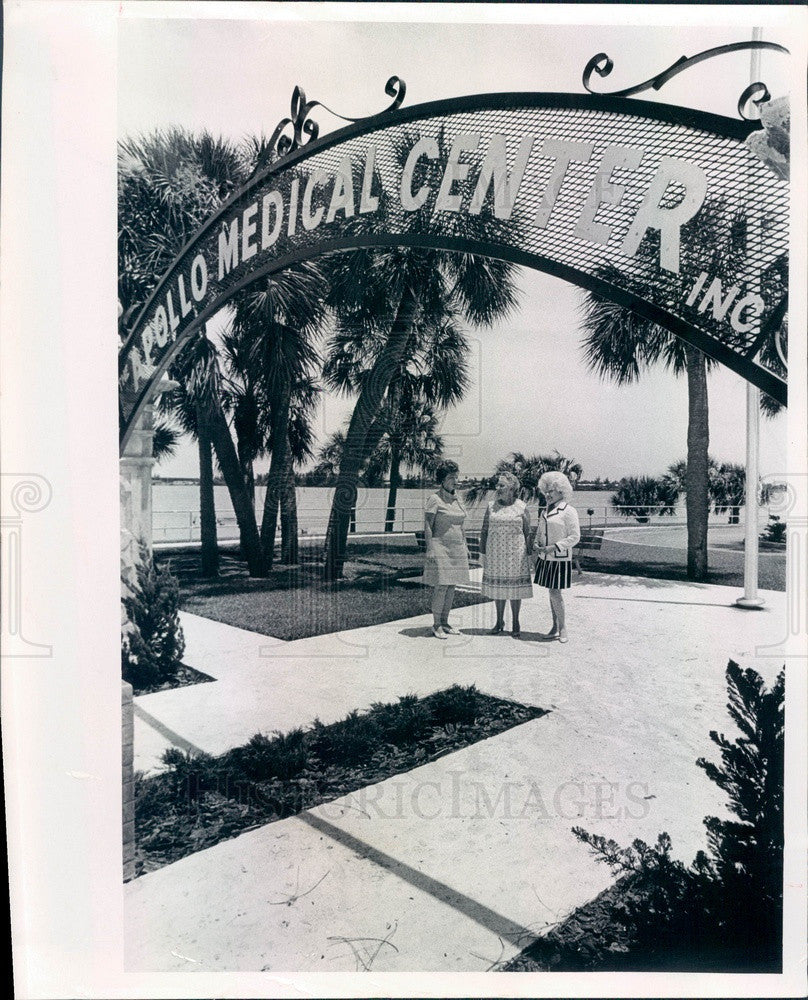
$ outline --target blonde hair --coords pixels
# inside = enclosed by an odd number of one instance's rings
[[[503,471],[497,475],[497,484],[502,478],[506,481],[512,490],[514,498],[518,497],[520,486],[520,482],[517,476],[513,472],[507,471]]]
[[[561,490],[562,497],[566,502],[571,498],[573,490],[572,484],[564,473],[557,471],[550,471],[545,473],[540,477],[537,485],[540,492],[545,493],[548,487],[554,486]]]

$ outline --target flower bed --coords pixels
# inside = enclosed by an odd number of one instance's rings
[[[136,696],[203,683],[214,682],[214,678],[183,663],[178,664],[175,675],[171,679],[161,681],[151,685],[142,686],[133,684],[133,694]]]
[[[316,720],[311,729],[269,736],[258,734],[247,743],[218,757],[187,755],[173,748],[163,755],[167,770],[151,777],[136,775],[135,812],[137,852],[136,875],[144,874],[257,826],[282,819],[406,771],[546,714],[545,710],[485,695],[473,687],[454,686],[426,697],[404,696],[397,703],[377,704],[365,713],[352,712],[345,719],[327,726]]]

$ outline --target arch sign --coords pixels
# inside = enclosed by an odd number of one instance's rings
[[[165,274],[127,334],[120,355],[121,441],[124,445],[153,384],[192,335],[239,290],[298,261],[347,248],[407,246],[489,255],[547,272],[627,306],[705,352],[785,404],[785,350],[780,336],[787,291],[789,185],[753,152],[745,140],[762,125],[657,103],[591,94],[507,93],[473,96],[389,110],[317,139],[315,123],[285,121],[315,138],[299,148],[286,139],[287,153],[245,185],[200,229]]]

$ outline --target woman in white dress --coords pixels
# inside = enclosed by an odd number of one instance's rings
[[[429,497],[425,506],[425,528],[426,558],[423,582],[434,588],[431,607],[433,615],[433,633],[437,639],[445,639],[450,634],[458,634],[456,629],[450,624],[448,618],[453,602],[455,585],[469,583],[468,553],[463,525],[467,513],[454,492],[459,469],[456,463],[444,460],[436,469],[436,479],[439,485],[438,490]]]
[[[537,585],[548,588],[552,619],[552,628],[544,639],[556,639],[563,644],[568,641],[565,618],[565,609],[562,591],[571,587],[572,550],[580,540],[579,518],[575,509],[570,503],[573,488],[568,478],[561,472],[550,471],[541,476],[538,483],[539,490],[546,497],[547,507],[540,515],[534,550],[539,555],[535,579]]]
[[[520,632],[519,616],[522,599],[533,597],[528,553],[530,544],[530,524],[526,504],[518,498],[519,480],[511,472],[504,472],[498,478],[495,500],[490,501],[486,510],[480,536],[480,554],[485,556],[482,583],[482,594],[494,599],[496,610],[496,622],[489,634],[501,634],[504,630],[504,613],[506,601],[510,600],[512,619],[512,635],[518,639]]]

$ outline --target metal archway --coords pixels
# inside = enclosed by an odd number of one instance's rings
[[[627,306],[694,345],[783,403],[787,402],[783,349],[770,347],[784,315],[787,289],[789,189],[745,144],[761,124],[673,106],[612,96],[541,93],[486,94],[399,108],[404,86],[393,77],[387,91],[396,96],[392,109],[319,138],[303,93],[296,90],[292,118],[280,124],[294,127],[296,139],[277,144],[288,152],[256,175],[215,213],[178,255],[129,329],[119,354],[120,440],[122,450],[156,381],[198,328],[246,285],[296,262],[334,251],[362,247],[409,246],[498,257],[553,274]],[[299,146],[305,132],[312,141]]]

